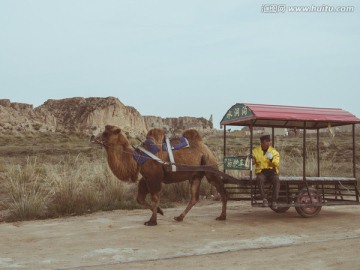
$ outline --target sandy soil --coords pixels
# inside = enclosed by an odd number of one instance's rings
[[[195,206],[183,222],[178,223],[172,219],[181,212],[185,205],[165,210],[165,216],[160,216],[158,220],[159,226],[147,227],[142,224],[151,216],[149,210],[119,211],[97,213],[86,216],[64,218],[49,220],[12,223],[0,223],[0,269],[143,269],[263,269],[360,269],[360,206],[348,206],[324,207],[317,217],[306,219],[299,216],[293,208],[282,214],[278,214],[266,208],[255,208],[244,202],[229,202],[227,221],[215,221],[215,217],[220,214],[220,202],[202,201],[199,205]]]

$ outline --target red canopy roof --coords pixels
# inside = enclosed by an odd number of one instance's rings
[[[272,105],[259,104],[237,103],[229,109],[223,118],[220,124],[222,125],[245,126],[254,125],[252,126],[271,127],[291,127],[304,128],[305,123],[307,129],[313,129],[322,128],[330,126],[339,126],[360,123],[360,119],[354,115],[344,110],[336,108],[327,108],[305,107],[292,106]]]

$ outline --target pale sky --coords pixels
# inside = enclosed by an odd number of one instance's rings
[[[359,1],[330,0],[314,1],[194,0],[0,0],[0,98],[7,98],[14,102],[22,102],[39,106],[49,99],[58,99],[74,97],[100,97],[115,96],[126,105],[135,107],[142,115],[154,115],[164,117],[188,116],[209,118],[212,113],[214,120],[214,127],[219,128],[219,122],[228,109],[236,103],[251,103],[342,108],[360,117],[360,7]],[[295,6],[323,7],[353,6],[354,12],[290,12],[289,8]],[[272,13],[269,4],[286,4],[284,12]]]

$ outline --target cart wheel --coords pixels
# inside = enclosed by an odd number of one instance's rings
[[[271,205],[270,207],[274,212],[279,213],[283,213],[290,209],[290,207],[279,207],[276,209],[274,209]]]
[[[321,198],[318,194],[318,191],[314,188],[309,188],[309,190],[311,198],[310,200],[308,192],[306,188],[303,188],[299,193],[297,199],[297,203],[301,204],[305,204],[307,203],[311,204],[311,201],[315,203],[317,203],[321,202]],[[302,206],[300,207],[295,207],[296,210],[298,214],[305,218],[312,217],[318,215],[322,207],[323,206]]]

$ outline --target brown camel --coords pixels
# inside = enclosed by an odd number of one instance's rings
[[[216,173],[209,171],[178,171],[172,172],[167,170],[168,166],[150,158],[140,165],[134,160],[134,149],[130,145],[126,136],[118,127],[107,125],[104,132],[92,137],[91,141],[102,145],[106,149],[108,163],[110,168],[117,178],[123,181],[137,182],[139,173],[143,175],[138,184],[138,189],[137,202],[149,208],[152,212],[150,219],[143,224],[150,226],[157,225],[157,213],[164,214],[159,206],[162,183],[169,184],[189,180],[191,187],[191,199],[186,208],[180,215],[174,218],[177,221],[182,221],[191,208],[199,201],[199,192],[201,179],[205,176],[210,184],[215,186],[221,197],[222,205],[221,215],[215,219],[220,220],[226,220],[226,210],[227,198],[223,183],[221,179]],[[176,164],[188,166],[198,166],[202,165],[213,170],[218,170],[218,167],[216,158],[209,148],[204,144],[200,135],[196,130],[187,130],[182,134],[189,141],[189,147],[173,151],[174,158]],[[147,137],[158,146],[159,150],[156,154],[162,161],[169,162],[169,156],[167,151],[163,151],[161,147],[165,136],[164,130],[159,129],[153,129],[148,132]],[[148,193],[150,193],[152,204],[147,203],[145,199]],[[142,144],[145,149],[150,149],[150,147],[146,142]],[[177,139],[171,141],[171,145],[178,143]],[[147,156],[142,153],[141,155]]]

